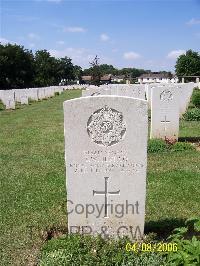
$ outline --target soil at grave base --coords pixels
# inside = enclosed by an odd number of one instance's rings
[[[199,142],[189,141],[188,139],[187,143],[189,143],[194,146],[197,151],[200,151],[200,142],[198,141]],[[168,145],[172,145],[176,143],[178,141],[175,140],[166,138],[165,141]]]
[[[199,151],[200,151],[200,146],[196,146],[196,150]]]
[[[45,231],[41,231],[40,236],[43,241],[47,241],[52,239],[53,238],[58,238],[62,236],[62,235],[66,235],[68,231],[68,228],[66,227],[59,228],[55,227],[53,227],[49,228],[49,229]]]
[[[197,151],[200,151],[200,142],[198,143],[190,142],[195,148]]]
[[[41,230],[39,233],[39,238],[31,247],[24,251],[23,260],[16,264],[17,265],[21,265],[34,266],[38,265],[39,261],[39,257],[41,252],[41,249],[45,242],[52,239],[53,238],[59,238],[66,234],[67,232],[67,227],[58,227],[54,226],[46,230]]]
[[[52,239],[59,238],[63,236],[69,235],[68,234],[68,229],[69,228],[65,227],[60,228],[55,226],[56,227],[52,227],[47,230],[41,231],[40,234],[40,239],[41,239],[43,243],[48,241]],[[165,229],[160,231],[161,230],[152,229],[154,230],[147,230],[147,232],[145,233],[144,234],[146,238],[150,233],[151,236],[151,234],[155,235],[157,239],[159,239],[166,240],[167,238],[172,232],[174,228],[172,230],[172,227],[169,231],[165,231]]]

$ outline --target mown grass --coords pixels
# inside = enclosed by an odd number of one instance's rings
[[[199,138],[199,142],[200,140],[200,122],[198,121],[190,121],[180,120],[180,129],[179,136],[180,138],[184,138],[189,141],[193,139],[190,138]]]
[[[21,107],[13,111],[0,111],[0,197],[1,201],[0,216],[0,244],[1,252],[0,265],[31,265],[36,262],[43,241],[41,237],[47,229],[53,226],[58,227],[65,227],[67,222],[66,211],[66,198],[64,152],[63,111],[62,101],[80,96],[82,92],[73,90],[62,94],[53,98]],[[148,154],[147,196],[146,219],[146,232],[156,232],[162,236],[178,225],[185,219],[199,214],[200,168],[200,151],[192,151],[171,152]],[[180,128],[180,134],[182,138],[200,137],[200,123],[181,121]]]

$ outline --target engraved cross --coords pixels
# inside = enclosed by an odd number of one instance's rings
[[[168,122],[165,114],[165,118],[163,122],[162,120],[161,123],[165,123],[164,129],[166,132],[167,128],[167,123],[171,122],[169,120]]]
[[[108,195],[118,195],[120,194],[120,190],[112,192],[108,191],[108,181],[109,177],[104,177],[105,179],[105,190],[103,191],[97,191],[93,190],[93,196],[96,195],[104,195],[105,201],[105,212],[104,217],[108,217],[108,208],[107,210],[108,204]]]

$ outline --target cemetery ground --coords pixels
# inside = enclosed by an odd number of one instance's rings
[[[64,157],[63,101],[81,96],[81,90],[72,90],[50,99],[39,102],[34,102],[27,106],[23,106],[11,111],[0,110],[0,182],[1,186],[0,195],[1,200],[0,219],[0,244],[1,252],[0,265],[33,265],[38,262],[44,242],[53,237],[59,236],[66,232],[67,219],[66,210],[65,164]],[[199,216],[200,166],[200,153],[197,141],[200,137],[200,123],[196,121],[181,121],[179,135],[181,142],[185,140],[196,144],[192,144],[194,149],[180,147],[168,149],[158,152],[148,152],[147,181],[147,193],[145,227],[145,233],[151,235],[156,239],[162,240],[169,236],[174,228],[184,226],[185,220],[192,217]],[[72,238],[72,249],[76,249],[77,243]],[[48,247],[51,251],[58,244],[54,243]],[[122,252],[125,256],[127,252],[124,245]],[[107,255],[108,260],[112,253],[110,250]],[[81,249],[77,253],[78,257],[81,253]],[[83,247],[83,254],[87,250]]]

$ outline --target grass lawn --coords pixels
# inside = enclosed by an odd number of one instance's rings
[[[40,102],[36,102],[13,111],[0,111],[0,182],[1,186],[0,195],[1,202],[0,215],[0,265],[31,265],[36,261],[43,241],[41,236],[45,236],[45,231],[53,226],[58,227],[66,227],[66,199],[65,176],[64,151],[63,108],[62,104],[64,100],[79,97],[82,93],[78,90],[64,92],[59,96]],[[148,155],[147,196],[146,219],[146,232],[156,232],[160,236],[167,234],[175,227],[182,225],[184,219],[199,215],[200,189],[200,151],[168,152],[153,153]],[[181,121],[180,128],[180,137],[187,140],[200,137],[200,123]]]

